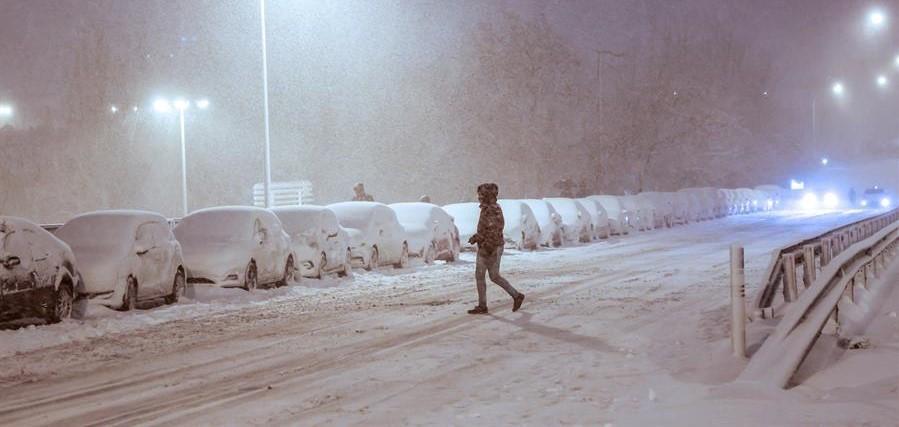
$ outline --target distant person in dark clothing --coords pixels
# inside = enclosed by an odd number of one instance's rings
[[[373,196],[365,192],[364,184],[360,182],[353,187],[354,192],[354,196],[352,201],[374,201]]]
[[[497,204],[498,192],[498,185],[491,183],[478,185],[477,191],[480,204],[480,215],[476,233],[469,239],[469,243],[478,245],[476,267],[475,271],[478,297],[478,305],[467,312],[471,314],[488,314],[486,299],[486,280],[485,276],[488,272],[491,281],[503,288],[513,299],[513,312],[519,309],[524,299],[525,295],[519,292],[504,278],[499,273],[501,259],[505,243],[503,234],[504,220],[501,207]]]
[[[422,195],[419,200],[419,202],[424,203],[432,203],[429,195]]]

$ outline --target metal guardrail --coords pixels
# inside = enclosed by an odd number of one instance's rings
[[[899,247],[899,217],[894,210],[876,221],[891,221],[887,225],[844,249],[823,266],[818,276],[786,309],[783,317],[774,330],[765,340],[750,360],[738,381],[759,382],[784,387],[788,385],[792,377],[810,351],[830,318],[836,322],[838,332],[841,320],[840,305],[855,304],[857,292],[861,289],[867,290],[869,280],[880,276],[886,269],[889,262],[895,258]],[[873,228],[873,224],[851,229],[853,233],[865,232]]]
[[[869,237],[893,223],[899,220],[899,208],[885,213],[852,223],[811,238],[792,244],[774,252],[762,280],[761,290],[756,296],[751,306],[751,315],[753,319],[764,318],[773,318],[778,315],[778,307],[775,307],[778,291],[782,291],[784,304],[795,301],[799,292],[798,283],[800,279],[806,289],[815,279],[817,272],[829,264],[831,260],[852,245]]]

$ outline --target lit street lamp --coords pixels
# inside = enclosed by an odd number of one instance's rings
[[[889,82],[888,78],[884,75],[879,75],[876,80],[877,86],[880,88],[885,88],[888,86]]]
[[[181,150],[182,193],[182,217],[187,216],[189,212],[188,208],[186,164],[186,146],[184,113],[191,105],[190,101],[183,98],[179,98],[170,103],[167,99],[159,98],[153,102],[153,107],[155,111],[164,114],[171,112],[173,108],[177,110],[179,115]],[[196,101],[196,106],[203,111],[209,107],[209,102],[206,98]]]
[[[837,82],[833,84],[832,88],[832,92],[835,96],[839,97],[843,96],[845,92],[845,88],[842,82]]]
[[[829,159],[826,157],[822,157],[821,160],[821,165],[823,166],[827,166],[829,163]]]
[[[878,30],[883,28],[886,24],[887,20],[887,16],[882,10],[878,9],[874,9],[869,12],[867,16],[867,23],[869,28],[873,30]]]
[[[9,118],[13,116],[14,111],[12,106],[8,104],[0,104],[0,118]]]

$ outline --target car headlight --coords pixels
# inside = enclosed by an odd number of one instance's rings
[[[839,204],[839,198],[835,193],[829,192],[824,195],[823,200],[824,207],[828,209],[832,209],[836,208]]]
[[[880,205],[883,207],[888,207],[891,205],[891,201],[890,199],[885,197],[880,200]]]
[[[860,204],[863,208],[864,207],[868,206],[868,201],[866,200],[862,200]]]
[[[802,209],[808,210],[812,210],[818,208],[818,198],[816,194],[811,192],[809,192],[804,194],[804,195],[800,201],[800,205]]]

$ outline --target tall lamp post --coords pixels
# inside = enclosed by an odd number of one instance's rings
[[[185,113],[190,106],[190,102],[180,97],[171,103],[167,100],[161,98],[154,101],[153,106],[156,111],[160,113],[168,113],[172,111],[173,107],[178,111],[180,128],[181,153],[182,197],[182,217],[187,216],[189,212],[188,205],[187,177],[186,172],[187,165],[186,160]],[[205,99],[201,99],[195,102],[197,109],[206,110],[209,106],[209,101]]]
[[[265,160],[264,173],[264,188],[265,208],[271,207],[271,162],[269,112],[267,58],[266,25],[265,0],[260,0],[261,33],[262,41],[262,56],[263,78],[264,112],[264,119],[265,151],[264,156]]]

